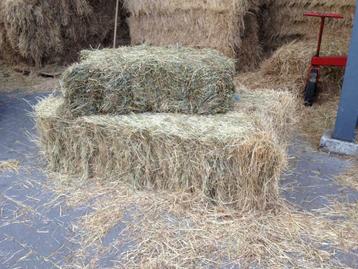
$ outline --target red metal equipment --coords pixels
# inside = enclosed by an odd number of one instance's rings
[[[307,82],[305,88],[304,96],[305,106],[312,106],[316,98],[317,94],[317,89],[318,89],[317,85],[319,81],[320,73],[320,68],[323,66],[329,66],[334,67],[345,68],[347,61],[347,56],[320,56],[322,40],[323,34],[326,18],[335,19],[344,19],[340,14],[330,13],[327,14],[315,12],[306,12],[303,16],[313,17],[317,17],[321,18],[320,28],[319,32],[318,39],[316,54],[312,57],[310,65],[308,77]]]

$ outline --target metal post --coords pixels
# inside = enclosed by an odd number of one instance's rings
[[[348,59],[347,68],[346,68],[342,92],[335,127],[332,138],[339,140],[350,142],[354,142],[355,140],[356,131],[358,116],[358,0],[357,5],[354,21],[353,31],[349,54]]]
[[[118,20],[119,4],[119,0],[116,1],[115,15],[115,19],[114,32],[113,47],[114,48],[116,48],[117,34],[118,24]]]
[[[316,56],[319,57],[320,55],[321,46],[323,33],[324,29],[325,21],[325,17],[321,17],[320,31],[319,32],[318,43],[317,47]]]

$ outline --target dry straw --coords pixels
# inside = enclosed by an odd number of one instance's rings
[[[264,75],[269,76],[273,79],[278,83],[282,82],[284,83],[288,81],[297,85],[303,87],[307,77],[310,60],[314,53],[313,46],[309,45],[312,43],[302,41],[298,42],[295,41],[288,44],[284,45],[277,50],[271,57],[263,62],[261,66],[261,69]]]
[[[290,128],[293,124],[295,101],[290,94],[268,91],[252,93],[241,92],[242,99],[236,110],[227,114],[210,116],[167,114],[138,114],[118,116],[99,116],[83,117],[72,120],[66,120],[56,111],[64,101],[60,98],[51,97],[41,102],[36,108],[37,126],[39,130],[41,146],[48,159],[51,170],[87,178],[96,177],[104,179],[115,178],[139,188],[167,189],[174,191],[182,190],[189,192],[199,193],[220,204],[226,204],[240,209],[267,208],[276,203],[278,196],[278,179],[286,164],[285,148]]]
[[[274,52],[270,57],[263,61],[258,71],[249,73],[240,74],[236,77],[236,81],[252,89],[265,87],[272,88],[279,88],[288,89],[297,95],[302,95],[308,75],[308,69],[310,65],[311,58],[314,54],[316,49],[316,40],[296,40],[283,45]],[[341,55],[347,53],[349,44],[349,38],[338,39],[331,34],[324,35],[324,45],[322,49],[322,55]],[[342,70],[338,68],[321,68],[321,75],[320,86],[326,92],[333,91],[333,89],[339,89],[343,74]]]
[[[355,158],[355,160],[353,160],[351,166],[345,171],[336,178],[339,183],[343,185],[351,188],[357,191],[358,191],[358,162]],[[358,143],[358,139],[357,137],[356,143]]]
[[[125,114],[131,112],[169,112],[205,114],[211,114],[227,112],[232,108],[234,89],[233,79],[235,72],[234,62],[230,59],[213,50],[205,49],[201,50],[186,48],[172,48],[152,47],[143,45],[135,47],[123,47],[116,49],[109,49],[94,51],[82,51],[82,62],[74,65],[65,72],[63,78],[63,91],[65,99],[65,107],[69,109],[72,115],[77,116],[96,114]]]
[[[162,0],[158,1],[140,0],[126,0],[124,3],[127,10],[132,14],[128,20],[132,44],[139,44],[146,43],[159,46],[179,44],[185,46],[216,49],[233,58],[238,58],[238,68],[241,70],[249,69],[257,66],[262,54],[259,38],[259,25],[258,16],[260,1],[254,0],[227,0],[223,1],[213,0],[206,1],[202,0],[194,1],[177,1]]]
[[[277,80],[278,83],[288,81],[296,83],[297,85],[304,86],[307,78],[309,65],[310,65],[311,58],[316,52],[316,41],[301,40],[303,41],[293,41],[282,46],[274,52],[272,56],[264,61],[261,66],[261,69],[265,75],[268,75]],[[325,43],[322,47],[321,55],[343,55],[348,53],[349,42],[349,38],[342,36],[342,39],[337,40],[336,36],[331,33],[324,36],[324,41]],[[327,80],[327,74],[330,74],[328,78],[332,78],[333,70],[323,69],[326,73],[323,80]],[[339,68],[335,68],[337,75],[341,73]],[[339,79],[339,77],[334,77],[333,79]]]
[[[18,172],[19,168],[19,161],[15,160],[7,160],[5,161],[0,161],[0,172],[5,171],[13,171]]]
[[[258,71],[240,74],[235,79],[237,85],[242,87],[243,85],[252,90],[259,89],[264,87],[273,88],[277,90],[282,89],[291,91],[294,95],[298,96],[302,95],[304,89],[304,85],[308,74],[308,70],[310,59],[314,52],[314,47],[311,42],[303,41],[294,41],[280,47],[279,49],[274,52],[272,56],[263,61]]]
[[[276,51],[273,55],[262,63],[261,69],[256,72],[241,74],[236,77],[236,83],[238,87],[244,85],[252,90],[259,89],[265,86],[271,88],[284,90],[288,90],[303,100],[303,94],[305,85],[307,78],[310,59],[314,53],[315,47],[314,42],[304,41],[296,41],[283,46]],[[332,128],[336,116],[339,98],[339,94],[343,77],[343,72],[339,69],[321,68],[321,77],[319,85],[319,97],[316,105],[312,108],[307,108],[302,105],[299,109],[300,113],[300,120],[297,126],[298,130],[310,140],[314,145],[318,145],[321,137],[325,130]],[[332,42],[329,48],[333,53],[337,51],[336,47],[337,43]],[[329,49],[324,52],[330,54]]]
[[[92,210],[80,219],[76,227],[82,236],[76,243],[82,247],[74,253],[71,267],[82,268],[87,266],[100,267],[104,258],[111,255],[114,268],[234,268],[238,267],[249,268],[259,266],[263,268],[352,268],[347,264],[341,264],[337,259],[337,253],[347,253],[355,251],[358,234],[357,226],[358,222],[357,209],[358,204],[347,205],[343,204],[334,204],[329,208],[310,213],[295,210],[284,205],[278,206],[275,210],[262,212],[254,211],[242,213],[227,207],[213,205],[200,195],[180,192],[136,191],[119,181],[87,181],[53,174],[52,187],[62,200],[64,196],[71,206],[78,206],[92,201]],[[108,247],[108,235],[112,233],[120,228],[120,232],[111,242],[111,248]],[[113,249],[126,250],[123,254],[113,258]]]

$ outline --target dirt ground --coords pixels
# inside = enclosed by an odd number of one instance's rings
[[[48,91],[52,89],[58,88],[59,84],[57,79],[65,67],[55,66],[46,66],[41,69],[32,69],[28,67],[24,66],[19,66],[11,67],[4,64],[0,59],[0,92],[10,92],[15,90],[24,89],[29,92],[31,91],[34,92]]]
[[[190,267],[215,268],[358,268],[358,211],[357,164],[355,160],[318,151],[319,139],[324,129],[332,127],[339,95],[323,94],[319,103],[311,108],[303,108],[302,117],[289,150],[290,166],[281,178],[280,186],[283,203],[289,207],[278,212],[261,215],[239,216],[220,208],[215,214],[203,206],[200,201],[187,202],[163,193],[132,193],[116,183],[85,182],[79,179],[70,179],[46,173],[46,164],[33,139],[37,134],[31,117],[32,105],[58,87],[58,78],[45,78],[34,74],[24,75],[0,65],[0,268],[186,268]],[[231,244],[234,238],[239,239]]]

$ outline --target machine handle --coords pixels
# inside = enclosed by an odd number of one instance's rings
[[[313,17],[328,18],[341,19],[345,18],[343,16],[337,13],[328,13],[312,12],[306,12],[305,11],[304,16]]]
[[[321,45],[323,32],[325,23],[325,19],[328,18],[342,19],[345,18],[341,15],[336,13],[329,13],[311,12],[306,12],[305,11],[304,16],[311,17],[319,17],[321,20],[320,28],[318,37],[318,41],[317,48],[315,56],[318,57],[320,56]]]

